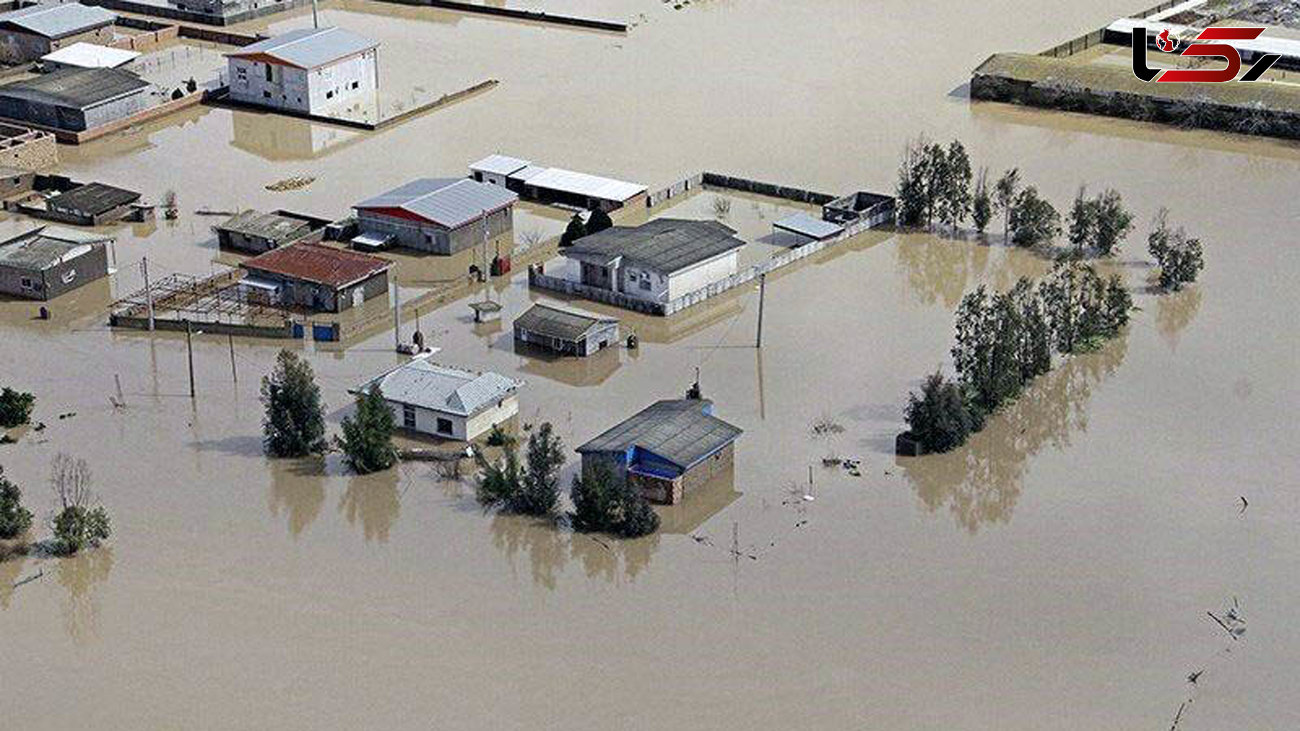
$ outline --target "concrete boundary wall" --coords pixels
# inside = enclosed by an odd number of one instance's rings
[[[231,25],[287,11],[295,8],[310,6],[312,0],[282,0],[274,4],[225,16],[212,15],[170,7],[126,0],[84,0],[83,4],[97,6],[119,11],[215,26]]]
[[[574,16],[558,15],[545,12],[475,4],[453,0],[376,0],[395,4],[430,7],[466,13],[491,16],[588,29],[625,33],[629,30],[627,24],[614,21]]]
[[[206,333],[280,339],[294,339],[293,324],[287,319],[283,327],[256,326],[221,322],[192,320],[189,325],[195,330],[201,330]],[[116,327],[148,331],[148,317],[120,315],[110,315],[109,326]],[[155,330],[185,332],[187,323],[183,320],[169,319],[155,317]]]

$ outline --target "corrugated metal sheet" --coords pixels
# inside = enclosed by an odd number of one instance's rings
[[[579,447],[578,453],[599,452],[625,452],[634,447],[647,451],[671,462],[684,469],[731,443],[743,433],[739,428],[704,412],[710,401],[684,400],[659,401]]]
[[[286,64],[308,69],[319,67],[349,56],[378,47],[378,42],[337,27],[309,28],[294,30],[279,36],[241,47],[238,51],[227,54],[227,57],[244,57],[258,54],[277,59]]]
[[[425,360],[414,360],[364,384],[351,392],[364,391],[377,384],[387,400],[460,416],[470,416],[513,394],[523,383],[492,372],[477,373],[430,363]]]
[[[24,100],[36,103],[82,109],[141,92],[151,86],[148,82],[126,70],[105,68],[65,68],[54,72],[0,86],[0,96]]]
[[[529,161],[498,154],[493,154],[468,166],[470,170],[505,176],[512,174],[531,165]]]
[[[107,245],[112,237],[52,226],[34,229],[0,244],[0,265],[36,271],[47,269],[90,252],[95,245]]]
[[[548,168],[527,179],[527,183],[531,186],[570,193],[597,199],[623,202],[645,191],[647,186],[558,168]]]
[[[393,264],[387,260],[361,253],[313,243],[299,243],[274,249],[242,262],[240,266],[250,271],[263,272],[339,288],[355,283],[390,268]]]
[[[55,39],[77,34],[113,23],[116,15],[99,7],[87,6],[75,3],[37,5],[0,14],[0,26],[8,26],[48,38]]]
[[[734,236],[734,230],[716,221],[700,221],[666,218],[659,218],[637,227],[616,226],[579,239],[571,246],[563,250],[565,257],[610,261],[621,256],[626,263],[633,263],[666,275],[689,267],[745,245],[743,241]]]
[[[513,325],[526,331],[570,342],[575,342],[583,338],[594,327],[601,324],[618,324],[618,319],[542,303],[537,303],[527,311],[515,319]]]
[[[843,231],[843,227],[811,216],[804,212],[800,212],[777,221],[772,225],[776,228],[796,233],[817,240],[821,240],[837,234]]]
[[[514,203],[519,198],[516,194],[499,186],[482,183],[465,178],[418,179],[354,206],[357,210],[370,209],[398,208],[448,228],[454,229],[478,218],[485,212],[491,213]]]

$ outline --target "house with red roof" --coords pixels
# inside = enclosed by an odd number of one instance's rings
[[[298,243],[274,249],[239,264],[245,273],[239,284],[250,297],[259,297],[272,304],[287,307],[300,307],[319,312],[338,312],[362,305],[365,301],[388,293],[388,272],[393,262],[372,255],[315,243]]]

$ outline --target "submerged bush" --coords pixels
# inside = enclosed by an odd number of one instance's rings
[[[13,427],[28,423],[34,404],[35,399],[32,394],[18,391],[5,386],[0,392],[0,427],[7,428]]]
[[[3,467],[0,467],[0,539],[7,539],[16,537],[26,532],[30,527],[32,520],[32,513],[21,505],[21,491],[19,487],[4,477]]]
[[[946,452],[963,444],[971,433],[978,428],[978,420],[973,414],[959,385],[946,379],[941,373],[936,372],[926,378],[919,395],[911,393],[904,413],[911,435],[929,452]]]
[[[641,537],[657,531],[659,527],[659,517],[639,490],[618,477],[609,466],[599,461],[574,479],[571,490],[571,496],[576,511],[571,515],[574,529],[584,532],[604,532],[627,538]]]

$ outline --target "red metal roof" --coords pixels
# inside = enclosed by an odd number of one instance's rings
[[[272,250],[243,262],[241,266],[248,270],[259,271],[331,286],[338,289],[363,280],[392,266],[392,261],[358,252],[312,243],[298,243]]]

